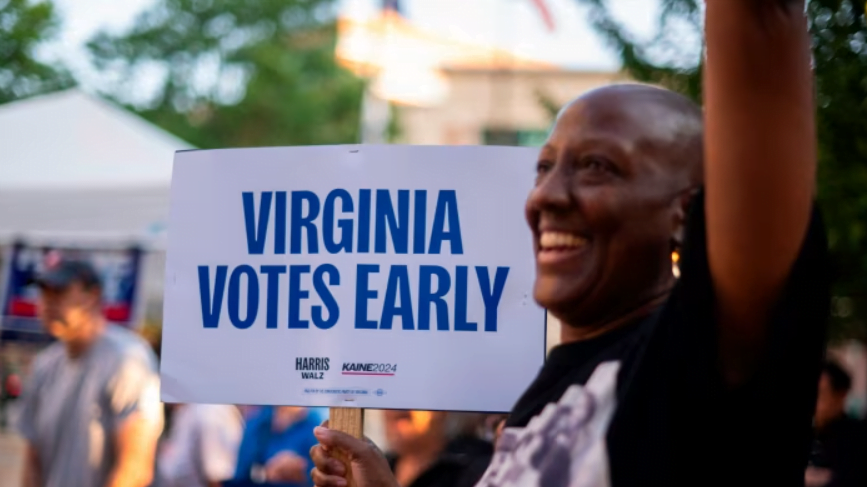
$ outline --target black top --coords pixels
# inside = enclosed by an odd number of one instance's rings
[[[847,416],[843,416],[829,424],[816,434],[810,459],[810,464],[816,467],[828,469],[832,472],[832,480],[826,487],[862,487],[867,486],[867,425],[863,422]]]
[[[543,485],[547,487],[654,486],[802,486],[811,442],[811,424],[824,345],[825,324],[830,302],[826,240],[820,216],[815,209],[799,256],[771,319],[771,336],[763,362],[749,383],[734,390],[726,386],[719,373],[713,292],[706,251],[703,197],[699,194],[691,208],[680,269],[682,276],[665,304],[651,316],[593,340],[560,345],[551,351],[548,361],[512,411],[491,466],[479,486]]]
[[[417,477],[410,485],[403,487],[472,487],[481,474],[478,472],[479,466],[486,467],[490,460],[493,450],[491,443],[471,436],[461,436],[451,441],[431,466]],[[386,457],[393,472],[400,459],[398,456],[391,454]]]

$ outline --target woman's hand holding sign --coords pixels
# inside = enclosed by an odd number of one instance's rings
[[[323,426],[315,429],[314,434],[321,444],[314,446],[311,450],[311,454],[315,467],[311,473],[314,484],[318,487],[349,487],[346,479],[347,473],[346,466],[332,455],[333,450],[342,450],[349,458],[352,471],[353,487],[399,487],[384,456],[376,446],[368,440],[355,438],[350,435],[334,430],[328,429],[327,421]]]

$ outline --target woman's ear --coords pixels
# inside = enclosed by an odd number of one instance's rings
[[[686,220],[692,200],[699,191],[695,188],[691,188],[683,191],[676,197],[672,203],[672,222],[670,239],[672,246],[672,252],[676,251],[682,247],[684,241]]]

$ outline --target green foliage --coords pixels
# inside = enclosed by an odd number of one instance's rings
[[[386,134],[385,136],[387,143],[393,144],[398,142],[403,134],[401,123],[400,110],[393,104],[389,104],[389,120],[386,129]]]
[[[363,82],[337,65],[334,59],[336,32],[329,0],[160,0],[157,5],[139,16],[131,32],[118,36],[102,33],[88,44],[98,69],[109,75],[117,74],[121,81],[107,94],[120,102],[129,104],[144,117],[201,148],[319,144],[357,142]],[[145,90],[136,82],[144,79],[155,80],[156,87]],[[154,94],[142,99],[141,92]]]
[[[700,0],[660,0],[661,4],[660,16],[657,20],[657,34],[651,39],[637,39],[621,26],[607,8],[607,0],[576,0],[588,7],[590,23],[619,56],[624,68],[631,77],[638,81],[661,85],[690,97],[697,102],[701,101],[702,36],[703,14]],[[690,44],[691,39],[696,41],[697,46]]]
[[[835,264],[834,336],[867,338],[867,23],[864,0],[809,0],[807,9],[812,37],[817,91],[819,152],[818,197],[827,225],[830,245]],[[618,53],[626,71],[636,80],[663,85],[701,102],[702,49],[691,45],[683,39],[700,39],[703,11],[699,0],[663,0],[657,35],[649,40],[634,39],[611,15],[604,0],[577,0],[588,8],[592,25]]]
[[[828,227],[830,245],[835,259],[837,278],[835,316],[839,323],[838,334],[867,338],[867,231],[867,23],[864,0],[812,0],[808,7],[814,44],[814,62],[817,75],[819,155],[819,198]]]
[[[51,37],[56,31],[57,21],[52,4],[45,2],[34,2],[30,0],[0,0],[0,104],[9,101],[71,86],[73,82],[70,76],[65,70],[47,65],[35,60],[34,52],[40,44]]]

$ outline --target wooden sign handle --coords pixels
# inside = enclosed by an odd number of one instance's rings
[[[359,408],[342,408],[338,407],[329,409],[329,428],[346,433],[356,438],[363,439],[363,409]],[[352,475],[351,467],[348,455],[341,451],[333,451],[334,456],[343,463],[346,468],[347,474],[346,476],[348,487],[355,487]]]

